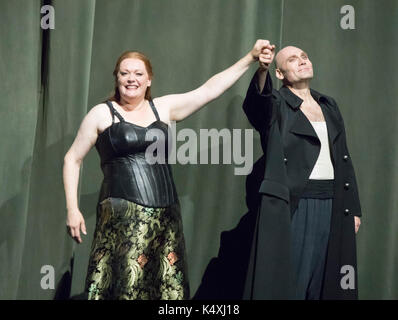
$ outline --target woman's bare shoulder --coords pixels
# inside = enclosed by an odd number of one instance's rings
[[[107,103],[100,103],[96,105],[95,105],[90,109],[86,115],[87,120],[94,124],[98,133],[101,132],[112,123],[112,117],[109,108],[106,104]]]
[[[105,115],[105,113],[108,113],[109,115],[109,108],[105,102],[103,102],[93,106],[89,111],[88,113],[91,113],[99,115]]]
[[[152,100],[156,107],[165,108],[168,104],[171,99],[172,95],[173,96],[171,93],[170,95],[166,95],[154,98]]]
[[[87,116],[93,118],[94,118],[101,122],[104,121],[108,120],[107,119],[111,121],[111,115],[110,110],[107,104],[105,103],[98,103],[100,104],[95,105],[88,111]]]
[[[163,97],[158,97],[153,99],[153,102],[158,112],[160,118],[163,122],[168,123],[170,122],[169,111],[169,102],[167,96],[161,96]]]

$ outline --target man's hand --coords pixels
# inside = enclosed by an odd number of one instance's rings
[[[355,233],[357,233],[359,229],[361,222],[360,218],[356,216],[354,216],[355,224]]]
[[[259,55],[259,59],[260,71],[267,71],[274,58],[275,54],[275,45],[271,45],[267,40],[268,44],[263,47],[260,54]]]
[[[253,48],[250,52],[254,60],[259,60],[259,57],[263,54],[265,54],[265,50],[267,49],[271,51],[271,50],[276,47],[274,45],[272,46],[268,40],[264,40],[261,39],[257,40]]]
[[[261,43],[263,46],[259,55],[259,64],[260,66],[258,70],[258,82],[259,92],[262,92],[263,89],[265,84],[267,72],[269,67],[273,60],[275,55],[275,45],[271,45],[268,40],[262,40],[265,42]]]

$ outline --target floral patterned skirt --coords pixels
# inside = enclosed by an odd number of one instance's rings
[[[98,204],[96,227],[90,255],[85,291],[88,295],[88,299],[151,299],[174,300],[189,299],[189,288],[184,255],[185,248],[179,204],[173,205],[167,208],[150,208],[119,198],[107,198]]]

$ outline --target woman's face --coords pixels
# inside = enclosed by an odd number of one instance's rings
[[[125,100],[130,100],[136,98],[145,97],[146,90],[151,84],[151,79],[150,79],[143,61],[139,59],[133,58],[127,58],[122,61],[120,65],[119,71],[117,76],[118,82],[118,88],[120,93],[120,97]]]

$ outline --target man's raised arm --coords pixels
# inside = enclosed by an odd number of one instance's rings
[[[269,67],[273,60],[274,56],[275,45],[268,45],[262,52],[259,57],[259,62],[260,66],[253,77],[249,86],[243,105],[244,112],[247,116],[249,121],[257,131],[261,131],[267,127],[272,115],[273,108],[272,103],[272,80],[268,71]]]

